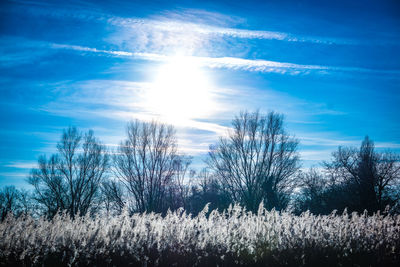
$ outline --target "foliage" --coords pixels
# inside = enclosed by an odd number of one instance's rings
[[[249,212],[236,205],[223,212],[213,211],[208,213],[206,208],[196,217],[187,214],[181,209],[174,212],[168,212],[165,217],[154,213],[134,214],[130,217],[127,210],[117,216],[100,215],[93,218],[88,215],[73,219],[65,213],[59,214],[50,220],[43,218],[35,219],[27,215],[17,218],[10,216],[0,224],[0,265],[8,265],[85,266],[89,265],[124,266],[237,266],[241,265],[254,266],[400,266],[400,216],[375,214],[371,216],[356,213],[339,215],[315,216],[307,212],[299,216],[286,212],[268,211],[260,205],[258,213]]]

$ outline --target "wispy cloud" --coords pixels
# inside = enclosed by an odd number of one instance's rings
[[[37,162],[33,161],[13,161],[5,164],[4,167],[14,168],[19,169],[31,169],[37,167]]]
[[[314,162],[319,162],[328,160],[332,157],[331,156],[333,150],[329,149],[321,150],[322,149],[314,150],[307,150],[303,149],[305,150],[300,150],[300,154],[301,160],[305,161]]]
[[[2,175],[3,177],[12,178],[25,178],[29,175],[27,173],[23,172],[1,172],[0,174],[0,178]],[[11,181],[8,183],[13,184],[15,183],[15,181]],[[20,181],[23,182],[25,181]],[[1,180],[0,182],[1,184]]]
[[[173,33],[184,33],[188,35],[199,34],[204,36],[206,35],[250,39],[254,39],[275,40],[291,42],[305,42],[323,44],[333,44],[356,45],[362,44],[358,41],[344,38],[335,38],[312,36],[306,36],[284,32],[263,30],[247,29],[228,26],[244,20],[236,16],[234,20],[231,16],[213,12],[208,12],[203,10],[191,9],[177,9],[164,12],[164,16],[159,16],[152,18],[146,18],[134,17],[129,18],[117,16],[93,10],[96,10],[95,6],[91,6],[90,12],[83,3],[65,5],[64,8],[59,8],[53,4],[34,1],[21,1],[24,5],[24,10],[29,9],[31,15],[54,17],[105,23],[116,26],[123,27],[132,28],[139,32],[146,32],[149,34],[156,32]]]
[[[332,133],[326,132],[319,132],[321,133],[305,134],[301,134],[296,137],[301,141],[301,144],[307,146],[330,147],[337,147],[341,146],[354,147],[359,147],[364,137],[356,137],[348,138],[350,137],[344,138],[337,135],[336,137],[332,136]],[[382,142],[376,141],[378,142],[374,142],[375,147],[381,149],[381,148],[394,149],[400,149],[400,143],[394,142]],[[316,135],[323,136],[327,137],[317,137]]]
[[[375,142],[375,147],[378,148],[395,149],[400,149],[400,143],[392,142]]]
[[[328,38],[304,36],[281,32],[276,31],[254,30],[235,28],[213,26],[205,24],[193,23],[180,20],[170,20],[166,19],[160,20],[138,19],[114,18],[108,21],[122,26],[131,27],[151,27],[155,30],[169,32],[177,32],[196,33],[204,35],[215,35],[247,39],[256,39],[275,40],[293,42],[306,42],[322,44],[359,44],[359,42],[340,38]]]
[[[334,138],[330,138],[326,137],[326,138],[321,137],[317,137],[308,135],[309,136],[303,135],[296,136],[301,142],[302,145],[313,146],[326,147],[350,146],[354,146],[358,145],[362,141],[358,140],[351,140],[345,139],[338,137]],[[324,132],[318,134],[321,136],[327,136],[330,134],[328,133],[322,133]]]
[[[200,65],[211,68],[220,68],[268,73],[270,72],[293,75],[306,74],[313,72],[324,74],[331,72],[357,72],[370,73],[393,74],[397,75],[400,74],[400,70],[380,70],[363,68],[349,67],[321,66],[323,65],[307,65],[284,62],[271,61],[262,59],[248,59],[232,57],[208,57],[186,56],[186,58]],[[175,55],[169,55],[150,53],[133,52],[110,50],[104,50],[83,46],[53,43],[49,45],[56,49],[65,49],[85,52],[89,52],[121,57],[132,57],[136,59],[139,59],[158,62],[167,62],[174,59]]]
[[[59,85],[53,89],[61,92],[68,91],[63,89],[69,88],[69,94],[63,94],[52,102],[48,103],[40,108],[41,111],[61,116],[77,118],[86,118],[101,117],[113,120],[130,121],[128,120],[137,119],[145,121],[157,120],[174,125],[177,127],[198,129],[220,134],[224,132],[226,128],[216,123],[203,121],[209,117],[191,118],[186,118],[182,120],[177,120],[173,118],[169,118],[163,117],[146,104],[147,99],[144,92],[154,85],[149,82],[135,82],[120,80],[86,80],[88,81],[72,82],[66,81],[64,85]],[[220,94],[225,95],[230,93],[220,88],[214,94],[217,102]],[[210,110],[213,114],[222,110],[225,104],[219,103],[217,110]]]
[[[76,45],[59,44],[55,43],[49,45],[53,48],[60,49],[67,49],[72,50],[85,52],[89,52],[105,54],[117,56],[126,56],[133,57],[131,56],[141,57],[141,53],[135,53],[122,51],[104,50],[93,48]]]

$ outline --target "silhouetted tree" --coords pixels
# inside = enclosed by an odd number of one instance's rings
[[[22,214],[27,214],[32,212],[33,208],[30,197],[29,192],[23,189],[17,189],[13,186],[5,186],[0,191],[0,221],[2,221],[6,218],[7,214],[11,213],[15,216],[18,216]]]
[[[0,220],[3,221],[9,212],[10,213],[14,213],[19,209],[18,202],[18,197],[19,193],[17,189],[14,188],[16,187],[10,186],[5,186],[0,192]]]
[[[114,212],[117,214],[121,214],[122,210],[126,204],[125,196],[123,188],[123,183],[122,185],[119,181],[111,180],[107,180],[102,183],[101,192],[105,210],[108,213]]]
[[[367,135],[362,143],[360,149],[339,147],[338,151],[332,153],[333,159],[331,162],[325,162],[324,165],[331,180],[335,181],[345,187],[345,191],[349,192],[348,200],[348,204],[351,209],[359,211],[366,209],[371,212],[385,209],[385,205],[392,205],[397,201],[396,197],[395,188],[398,184],[400,180],[400,165],[399,156],[390,151],[382,152],[375,152],[374,144]]]
[[[133,210],[139,212],[151,211],[160,212],[164,211],[168,192],[177,185],[175,179],[177,174],[187,169],[187,165],[182,160],[181,156],[177,153],[177,143],[175,135],[175,129],[171,126],[155,122],[141,122],[137,120],[128,124],[127,129],[127,139],[120,144],[118,151],[114,158],[114,167],[115,174],[124,185],[129,195],[132,200]]]
[[[209,167],[214,171],[221,184],[223,184],[225,188],[234,202],[240,202],[245,205],[248,209],[256,211],[261,201],[264,200],[265,207],[281,209],[286,207],[289,201],[290,194],[294,187],[294,174],[298,171],[299,165],[299,158],[297,152],[298,141],[287,134],[284,129],[283,124],[283,116],[273,112],[271,112],[265,116],[257,112],[251,113],[247,112],[243,112],[232,121],[232,128],[228,133],[228,137],[221,137],[218,144],[210,148],[208,163]]]
[[[327,203],[324,194],[327,187],[327,181],[322,173],[311,167],[308,171],[303,171],[299,172],[297,178],[300,191],[298,195],[294,200],[295,212],[298,214],[304,211],[308,210],[315,214],[320,214],[325,212]]]
[[[34,188],[34,199],[44,208],[45,212],[49,217],[53,217],[58,211],[67,211],[72,218],[77,214],[86,214],[90,209],[98,206],[100,198],[98,194],[103,180],[109,164],[109,157],[104,146],[95,138],[92,130],[83,135],[73,126],[65,130],[60,141],[57,145],[58,153],[54,154],[47,160],[45,156],[41,156],[38,161],[38,168],[32,170],[28,181]]]
[[[231,200],[229,196],[227,191],[223,189],[223,187],[216,178],[214,174],[207,168],[203,168],[196,176],[197,184],[192,185],[190,195],[188,199],[188,211],[195,215],[202,211],[206,204],[209,204],[209,210],[213,210],[217,209],[221,211],[227,208],[231,204]]]
[[[330,214],[333,210],[337,210],[340,214],[346,208],[353,210],[354,203],[353,205],[352,194],[347,184],[341,183],[336,180],[331,180],[325,173],[312,168],[307,171],[300,172],[297,178],[298,180],[298,187],[299,191],[294,198],[292,203],[295,213],[299,214],[305,211],[309,211],[314,214]]]
[[[174,178],[172,184],[168,188],[168,196],[165,202],[166,206],[165,205],[164,210],[168,209],[168,208],[172,209],[176,209],[181,207],[186,210],[188,207],[188,201],[193,178],[195,174],[195,171],[189,168],[192,161],[192,157],[184,155],[180,155],[175,158],[174,164]]]

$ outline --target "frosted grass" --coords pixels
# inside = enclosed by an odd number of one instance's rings
[[[400,246],[400,216],[375,214],[371,216],[356,213],[337,215],[317,216],[307,213],[297,216],[287,212],[267,211],[261,206],[256,214],[247,211],[236,204],[224,212],[212,211],[208,214],[207,207],[195,218],[180,209],[162,216],[154,213],[129,215],[126,211],[118,216],[99,215],[93,218],[86,216],[72,220],[65,214],[59,214],[50,221],[43,218],[36,219],[29,216],[16,217],[10,216],[0,224],[0,264],[73,266],[80,265],[120,265],[151,266],[155,265],[202,266],[262,265],[285,266],[307,266],[324,263],[334,265],[386,266],[399,264]]]

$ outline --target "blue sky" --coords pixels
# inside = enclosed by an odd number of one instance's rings
[[[24,186],[26,177],[40,155],[54,153],[63,128],[73,125],[83,130],[91,129],[112,151],[124,137],[126,124],[130,119],[156,120],[174,124],[177,128],[180,148],[184,152],[195,156],[194,167],[200,168],[209,145],[215,143],[218,136],[225,133],[233,117],[241,110],[277,111],[285,115],[287,130],[301,141],[300,150],[303,166],[307,167],[329,159],[331,154],[339,145],[358,146],[365,135],[369,134],[379,149],[390,149],[400,152],[400,52],[400,4],[395,1],[171,1],[1,1],[0,11],[0,185]]]

